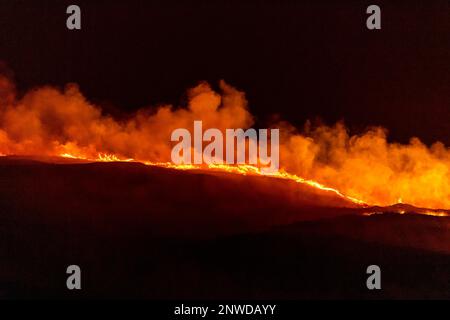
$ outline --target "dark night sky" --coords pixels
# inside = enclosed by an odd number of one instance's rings
[[[404,142],[411,136],[419,136],[428,143],[438,139],[450,145],[450,1],[234,1],[31,1],[2,0],[0,4],[0,58],[12,70],[21,91],[43,84],[63,85],[68,82],[79,82],[82,91],[91,101],[131,111],[139,107],[163,103],[182,104],[184,90],[204,79],[216,85],[221,78],[246,92],[252,113],[256,114],[261,124],[271,113],[278,113],[284,119],[300,126],[308,118],[320,117],[330,124],[342,118],[356,133],[368,125],[383,125],[390,129],[392,139]],[[65,10],[68,4],[79,4],[82,10],[82,31],[68,31],[65,26]],[[382,30],[370,31],[365,28],[366,7],[371,4],[379,4],[382,11]]]

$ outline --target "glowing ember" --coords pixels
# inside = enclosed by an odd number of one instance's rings
[[[425,211],[415,212],[413,213],[431,216],[442,217],[449,217],[450,215],[450,213],[442,211],[438,211],[429,210]],[[374,211],[372,212],[364,212],[363,214],[364,216],[368,216],[384,214],[386,212]],[[405,210],[401,210],[397,211],[393,210],[393,212],[400,214],[405,214],[406,212]]]

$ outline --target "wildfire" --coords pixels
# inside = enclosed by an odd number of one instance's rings
[[[409,144],[388,143],[386,130],[382,128],[371,128],[361,135],[350,135],[342,122],[331,127],[325,125],[314,127],[308,125],[301,131],[284,122],[273,123],[270,127],[279,128],[280,135],[279,139],[280,171],[273,173],[262,173],[259,167],[251,165],[175,165],[169,161],[173,144],[169,139],[175,128],[191,128],[195,120],[201,120],[205,129],[216,128],[222,132],[229,128],[250,128],[253,124],[253,118],[248,109],[244,93],[222,82],[220,93],[215,92],[208,84],[203,83],[189,90],[187,108],[176,108],[168,106],[140,110],[125,120],[118,120],[104,114],[100,108],[87,101],[76,85],[72,84],[61,90],[48,86],[31,90],[22,97],[17,97],[14,83],[0,74],[0,155],[22,155],[55,156],[92,161],[110,162],[115,161],[127,162],[136,161],[149,165],[184,170],[212,170],[247,175],[267,175],[300,183],[335,194],[361,206],[389,206],[398,202],[418,207],[444,211],[450,208],[450,149],[438,142],[429,147],[416,138],[412,138]]]
[[[91,161],[106,162],[139,162],[151,166],[155,166],[180,170],[210,170],[231,173],[235,174],[250,175],[269,176],[275,178],[290,180],[301,184],[305,184],[311,187],[325,191],[334,193],[340,197],[359,205],[368,206],[368,203],[350,196],[345,195],[338,190],[324,185],[316,181],[305,179],[294,174],[292,174],[282,171],[271,173],[266,173],[256,166],[243,164],[239,165],[209,164],[200,165],[186,164],[177,165],[170,162],[135,161],[134,159],[122,159],[114,155],[101,153],[94,160],[83,156],[76,156],[68,153],[64,153],[59,155],[65,158]]]

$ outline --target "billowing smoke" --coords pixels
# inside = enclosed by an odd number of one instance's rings
[[[192,130],[194,120],[203,120],[204,127],[224,130],[228,128],[246,128],[252,125],[253,120],[246,107],[246,101],[243,94],[223,82],[220,83],[221,95],[213,91],[208,84],[203,83],[188,91],[189,104],[187,109],[175,109],[171,106],[163,106],[156,109],[149,108],[140,110],[127,120],[117,120],[108,115],[104,115],[99,107],[92,104],[81,94],[77,86],[73,84],[68,85],[62,91],[52,87],[44,87],[32,90],[19,99],[15,98],[14,85],[5,77],[0,77],[0,152],[4,154],[38,155],[58,155],[66,153],[95,159],[99,153],[113,154],[121,158],[130,158],[146,161],[170,161],[172,144],[170,140],[171,132],[177,128],[187,128]]]
[[[62,90],[48,86],[34,89],[22,96],[17,96],[13,82],[5,76],[0,76],[0,155],[42,155],[55,156],[65,154],[94,159],[101,153],[112,154],[121,159],[132,158],[139,161],[169,162],[173,144],[170,140],[171,132],[178,127],[192,130],[194,120],[202,120],[204,128],[217,128],[223,131],[227,128],[250,128],[254,121],[248,110],[244,94],[223,82],[220,83],[220,93],[215,92],[208,84],[202,83],[188,91],[188,108],[176,108],[169,106],[141,109],[126,119],[119,120],[103,113],[100,107],[92,104],[81,94],[77,85],[69,84]],[[413,137],[408,145],[387,142],[387,131],[382,128],[370,128],[364,134],[351,136],[343,124],[339,123],[331,127],[322,125],[314,128],[308,125],[300,131],[285,122],[271,124],[276,128],[280,128],[280,169],[337,189],[345,194],[365,201],[370,204],[389,205],[400,201],[418,206],[433,208],[450,208],[450,150],[438,142],[428,147]]]
[[[285,137],[280,154],[280,164],[289,172],[294,172],[304,177],[316,180],[333,187],[350,196],[361,199],[372,205],[389,205],[400,202],[431,208],[450,208],[450,150],[438,141],[430,147],[425,146],[418,138],[411,138],[408,145],[387,142],[387,131],[380,127],[369,128],[364,134],[350,136],[345,126],[341,122],[331,127],[323,125],[313,129],[306,128],[305,134],[290,134]]]

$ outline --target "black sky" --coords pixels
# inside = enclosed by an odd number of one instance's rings
[[[393,139],[404,142],[411,136],[418,136],[428,143],[438,139],[450,145],[450,1],[442,1],[196,1],[30,1],[2,0],[0,4],[0,59],[10,67],[21,91],[43,84],[63,85],[68,82],[76,82],[89,100],[105,105],[112,111],[113,107],[131,111],[139,107],[164,103],[181,104],[186,89],[204,79],[215,85],[222,79],[246,92],[252,111],[261,123],[275,112],[286,120],[300,126],[307,119],[320,117],[329,124],[343,118],[355,133],[369,125],[382,125],[388,128]],[[66,30],[66,6],[77,3],[82,8],[82,31]],[[366,9],[369,4],[378,4],[382,11],[382,30],[370,31],[365,28]]]

